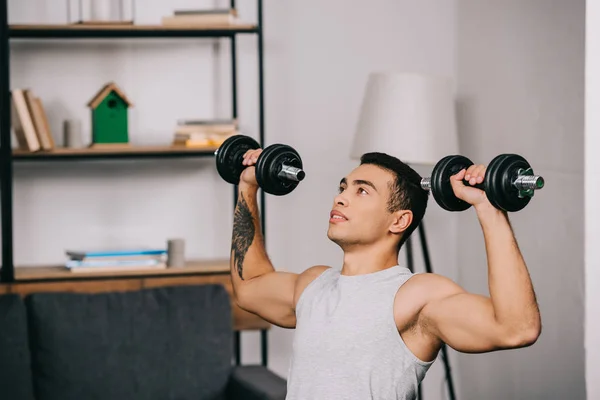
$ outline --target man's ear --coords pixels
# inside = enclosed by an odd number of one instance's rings
[[[400,210],[393,213],[393,218],[392,223],[389,230],[393,233],[400,233],[406,230],[411,224],[413,219],[413,215],[412,211],[408,210]]]

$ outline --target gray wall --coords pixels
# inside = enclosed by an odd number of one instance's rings
[[[600,245],[600,200],[600,179],[597,172],[600,168],[600,158],[598,154],[600,147],[600,115],[598,111],[600,107],[600,0],[587,0],[586,5],[586,89],[585,165],[585,214],[586,236],[585,244],[586,278],[586,327],[585,336],[586,358],[586,386],[588,399],[596,399],[600,398],[600,331],[600,321],[597,316],[600,308]]]
[[[584,321],[584,223],[583,200],[584,44],[585,0],[511,0],[499,1],[457,0],[457,67],[461,150],[476,162],[487,162],[501,152],[516,152],[528,159],[536,172],[544,176],[548,185],[534,197],[528,208],[511,216],[517,238],[531,272],[542,314],[543,332],[537,343],[531,348],[481,355],[460,355],[459,370],[464,399],[585,399],[585,355],[583,343]],[[460,239],[458,263],[461,283],[468,290],[487,294],[487,275],[483,240],[480,228],[472,212],[460,216],[458,235]]]

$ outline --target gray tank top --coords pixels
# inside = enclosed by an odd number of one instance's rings
[[[406,346],[397,330],[393,314],[394,300],[397,290],[413,275],[407,267],[396,266],[382,271],[358,276],[342,276],[339,270],[331,268],[326,270],[306,287],[299,299],[296,310],[297,322],[288,377],[288,392],[286,400],[341,400],[346,399],[396,400],[416,399],[418,385],[434,361],[425,362],[417,358]]]

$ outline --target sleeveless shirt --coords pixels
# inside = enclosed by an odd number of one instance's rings
[[[374,400],[411,400],[416,398],[418,386],[433,363],[420,360],[409,350],[398,331],[394,318],[394,301],[397,290],[413,275],[407,267],[395,266],[384,270],[362,275],[350,276],[341,275],[341,271],[331,268],[327,269],[307,286],[299,298],[296,309],[297,322],[293,344],[293,352],[289,368],[286,400],[341,400],[345,399]]]

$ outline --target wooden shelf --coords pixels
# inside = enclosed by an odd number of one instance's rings
[[[229,268],[229,260],[207,260],[195,261],[188,261],[185,267],[177,268],[155,269],[143,269],[135,270],[86,272],[74,273],[63,266],[59,265],[45,266],[17,266],[15,269],[15,279],[20,282],[23,281],[33,281],[64,280],[98,278],[113,278],[157,276],[200,275],[201,274],[228,274]]]
[[[72,38],[119,37],[226,37],[238,34],[258,33],[258,26],[251,24],[241,24],[217,26],[199,26],[195,25],[181,26],[148,25],[126,24],[102,24],[98,25],[88,24],[14,24],[9,26],[9,37],[14,38]]]
[[[105,158],[133,158],[156,157],[212,157],[217,147],[211,147],[191,148],[180,146],[167,146],[137,146],[119,147],[81,148],[77,149],[69,148],[59,148],[49,151],[41,151],[33,152],[17,149],[13,150],[13,158],[16,160],[53,160],[76,159]]]

